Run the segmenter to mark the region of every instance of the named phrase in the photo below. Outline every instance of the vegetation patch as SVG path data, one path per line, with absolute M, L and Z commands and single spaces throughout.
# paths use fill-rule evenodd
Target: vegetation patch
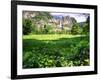
M 89 65 L 89 45 L 88 36 L 81 36 L 77 35 L 73 36 L 71 35 L 67 35 L 61 34 L 63 35 L 55 35 L 55 37 L 54 39 L 54 35 L 37 35 L 39 36 L 33 35 L 23 36 L 23 52 L 24 50 L 23 57 L 23 66 L 24 64 L 23 68 L 36 68 L 53 67 L 64 67 L 68 66 L 66 67 L 75 66 L 79 66 L 83 65 L 81 66 Z

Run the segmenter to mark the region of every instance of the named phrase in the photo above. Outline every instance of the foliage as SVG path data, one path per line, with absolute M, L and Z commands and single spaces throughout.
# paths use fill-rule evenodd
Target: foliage
M 74 23 L 76 24 L 73 24 L 72 28 L 71 33 L 75 35 L 78 34 L 80 34 L 82 30 L 81 29 L 78 23 Z
M 89 29 L 90 25 L 90 17 L 88 15 L 88 17 L 84 25 L 83 24 L 83 29 L 82 33 L 85 34 L 89 35 L 90 30 L 89 32 L 90 27 Z
M 87 23 L 86 22 L 83 26 L 82 34 L 89 34 L 89 24 Z
M 88 36 L 74 35 L 67 35 L 63 34 L 55 35 L 51 35 L 47 34 L 49 35 L 32 35 L 24 36 L 23 39 L 23 68 L 37 68 L 54 67 L 64 67 L 68 66 L 66 67 L 75 66 L 82 66 L 89 65 L 89 38 Z
M 50 33 L 50 29 L 51 31 L 53 27 L 50 25 L 44 25 L 44 28 L 43 33 L 45 34 L 49 34 Z
M 48 27 L 47 23 L 50 18 L 51 20 L 52 16 L 47 12 L 38 12 L 36 13 L 37 15 L 31 18 L 25 19 L 24 17 L 23 20 L 23 34 L 26 35 L 30 33 L 33 34 L 43 34 L 41 33 L 45 34 L 43 33 L 47 31 L 45 30 L 49 30 Z M 40 28 L 38 31 L 37 22 L 40 23 L 41 23 L 42 20 L 42 24 L 45 24 L 41 27 Z M 42 27 L 44 27 L 45 26 L 47 27 L 43 29 Z
M 37 15 L 35 17 L 31 18 L 36 21 L 37 23 L 37 21 L 41 21 L 41 20 L 46 22 L 53 17 L 49 14 L 51 13 L 45 12 L 37 12 Z
M 32 24 L 31 20 L 27 19 L 23 19 L 23 34 L 26 35 L 30 33 L 31 33 L 32 28 Z
M 31 35 L 32 34 L 37 34 L 38 32 L 37 27 L 33 22 L 32 27 Z

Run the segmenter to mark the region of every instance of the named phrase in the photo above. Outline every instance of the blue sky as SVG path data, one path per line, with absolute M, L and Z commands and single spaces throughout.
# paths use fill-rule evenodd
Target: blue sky
M 78 22 L 85 22 L 87 18 L 89 15 L 89 14 L 76 13 L 62 13 L 54 12 L 49 13 L 54 16 L 67 16 L 74 17 L 77 21 Z

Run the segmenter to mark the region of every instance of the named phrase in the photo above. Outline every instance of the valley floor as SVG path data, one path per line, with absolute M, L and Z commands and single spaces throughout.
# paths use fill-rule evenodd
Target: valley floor
M 42 34 L 38 35 L 24 35 L 23 38 L 23 68 L 37 68 L 54 67 L 62 67 L 79 66 L 88 66 L 89 64 L 89 36 L 83 35 L 75 35 L 59 34 Z

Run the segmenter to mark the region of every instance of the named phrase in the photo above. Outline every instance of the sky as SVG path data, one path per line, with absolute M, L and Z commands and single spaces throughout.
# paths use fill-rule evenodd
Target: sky
M 77 21 L 78 22 L 85 22 L 87 18 L 89 15 L 90 14 L 87 14 L 83 13 L 85 14 L 81 13 L 64 13 L 54 12 L 49 13 L 54 16 L 67 16 L 74 17 Z

